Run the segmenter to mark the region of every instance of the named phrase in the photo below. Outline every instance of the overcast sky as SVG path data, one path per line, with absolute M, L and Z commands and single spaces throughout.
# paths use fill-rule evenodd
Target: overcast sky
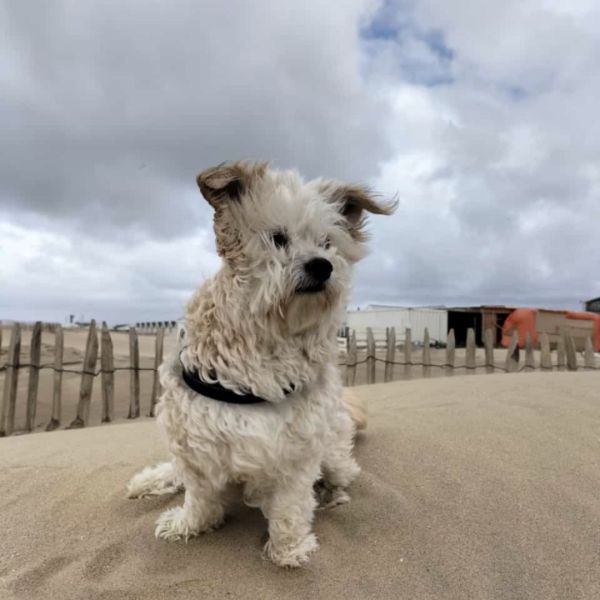
M 372 219 L 372 253 L 357 269 L 352 304 L 452 305 L 494 303 L 579 309 L 581 300 L 600 295 L 600 5 L 594 0 L 454 0 L 234 1 L 0 2 L 0 318 L 63 321 L 68 314 L 120 322 L 177 318 L 192 290 L 219 267 L 212 237 L 211 212 L 197 190 L 194 177 L 201 169 L 228 159 L 247 157 L 272 159 L 277 166 L 298 168 L 306 177 L 325 176 L 366 183 L 386 195 L 397 194 L 401 205 L 394 217 Z

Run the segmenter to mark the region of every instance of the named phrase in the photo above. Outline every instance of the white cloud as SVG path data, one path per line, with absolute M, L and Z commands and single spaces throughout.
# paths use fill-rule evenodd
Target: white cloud
M 4 283 L 0 309 L 6 317 L 36 320 L 40 318 L 62 322 L 71 313 L 113 322 L 128 322 L 139 320 L 174 319 L 182 314 L 183 308 L 195 286 L 218 269 L 219 263 L 210 234 L 203 230 L 197 230 L 188 235 L 168 240 L 124 238 L 105 241 L 69 233 L 24 227 L 5 221 L 0 221 L 0 278 Z

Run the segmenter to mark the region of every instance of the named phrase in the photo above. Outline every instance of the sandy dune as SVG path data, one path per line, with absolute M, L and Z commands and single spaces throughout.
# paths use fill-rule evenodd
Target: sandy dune
M 318 514 L 315 527 L 322 546 L 307 569 L 284 572 L 261 560 L 259 552 L 266 523 L 257 511 L 240 507 L 222 530 L 185 543 L 170 544 L 153 539 L 153 523 L 162 509 L 182 501 L 180 497 L 134 501 L 124 499 L 124 483 L 138 468 L 165 457 L 152 420 L 0 439 L 0 598 L 90 599 L 229 598 L 267 599 L 350 598 L 574 600 L 600 598 L 600 372 L 480 376 L 411 381 L 356 388 L 370 405 L 370 426 L 356 450 L 364 471 L 352 489 L 352 504 Z

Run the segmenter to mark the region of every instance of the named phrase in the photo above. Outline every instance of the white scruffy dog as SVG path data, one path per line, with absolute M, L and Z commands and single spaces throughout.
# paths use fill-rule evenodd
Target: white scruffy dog
M 213 209 L 217 248 L 224 266 L 196 292 L 186 310 L 185 336 L 178 351 L 160 367 L 163 392 L 158 408 L 158 423 L 165 435 L 174 461 L 145 469 L 128 483 L 129 497 L 186 491 L 183 506 L 165 511 L 157 521 L 156 536 L 168 540 L 185 539 L 220 526 L 233 489 L 239 490 L 246 505 L 259 507 L 268 520 L 269 538 L 263 551 L 278 566 L 300 566 L 319 545 L 311 527 L 317 502 L 313 485 L 322 477 L 321 489 L 330 505 L 348 500 L 345 490 L 360 470 L 352 456 L 354 424 L 342 399 L 342 386 L 338 367 L 336 337 L 346 303 L 352 266 L 365 255 L 365 212 L 390 215 L 395 204 L 378 204 L 365 187 L 322 180 L 305 181 L 294 171 L 273 170 L 264 162 L 225 163 L 202 172 L 197 179 L 201 192 Z M 182 378 L 182 371 L 197 373 L 198 379 L 245 398 L 250 394 L 265 401 L 250 404 L 233 404 L 196 393 Z

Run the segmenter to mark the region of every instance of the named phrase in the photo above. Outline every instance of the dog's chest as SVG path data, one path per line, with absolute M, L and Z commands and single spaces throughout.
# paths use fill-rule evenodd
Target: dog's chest
M 171 420 L 163 413 L 163 424 L 170 439 L 179 438 L 178 448 L 185 449 L 186 460 L 191 458 L 200 465 L 211 463 L 226 471 L 232 480 L 260 479 L 269 474 L 285 471 L 290 465 L 303 463 L 311 458 L 319 461 L 325 447 L 329 428 L 328 410 L 332 408 L 328 396 L 311 388 L 300 393 L 292 394 L 278 405 L 259 405 L 249 406 L 229 405 L 201 398 L 192 400 L 177 420 Z M 170 425 L 176 422 L 176 431 L 169 431 Z

